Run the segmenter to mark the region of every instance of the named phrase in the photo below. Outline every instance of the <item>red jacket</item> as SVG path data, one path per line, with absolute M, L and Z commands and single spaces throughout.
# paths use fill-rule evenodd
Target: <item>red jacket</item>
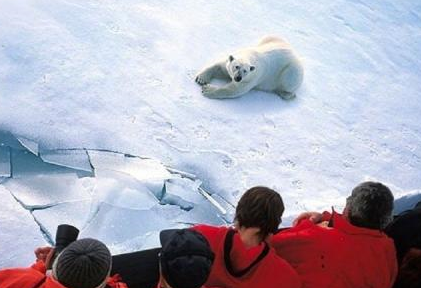
M 43 261 L 38 261 L 33 265 L 29 268 L 15 268 L 0 270 L 0 288 L 67 288 L 61 284 L 50 276 L 46 276 L 46 269 L 45 265 Z M 126 284 L 122 282 L 118 282 L 121 280 L 117 274 L 107 280 L 108 287 L 117 288 L 127 288 Z
M 248 249 L 244 245 L 239 236 L 234 230 L 226 227 L 216 227 L 204 225 L 200 225 L 192 228 L 206 237 L 210 244 L 212 250 L 215 254 L 215 260 L 209 278 L 205 285 L 209 287 L 240 288 L 301 288 L 301 282 L 297 274 L 288 263 L 276 255 L 275 251 L 264 242 L 258 246 Z M 259 256 L 263 258 L 249 270 L 245 271 Z
M 323 227 L 314 224 L 308 220 L 301 221 L 297 226 L 274 235 L 272 244 L 278 254 L 289 262 L 297 271 L 303 282 L 303 287 L 316 288 L 389 288 L 393 285 L 397 272 L 396 254 L 393 241 L 380 231 L 353 226 L 340 215 L 335 212 L 331 219 L 332 227 Z M 326 211 L 324 215 L 331 216 Z

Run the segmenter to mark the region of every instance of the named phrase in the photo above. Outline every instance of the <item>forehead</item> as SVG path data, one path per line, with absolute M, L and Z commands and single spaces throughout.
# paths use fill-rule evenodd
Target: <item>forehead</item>
M 242 62 L 238 60 L 233 60 L 235 61 L 230 62 L 235 66 L 247 67 L 249 65 L 246 63 L 242 63 Z

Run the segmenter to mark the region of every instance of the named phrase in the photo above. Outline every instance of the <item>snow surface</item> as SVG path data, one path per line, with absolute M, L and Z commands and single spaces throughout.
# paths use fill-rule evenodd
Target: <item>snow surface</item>
M 304 0 L 300 1 L 252 0 L 197 1 L 143 0 L 0 0 L 0 130 L 9 131 L 18 136 L 22 145 L 36 154 L 41 146 L 45 150 L 80 148 L 116 151 L 157 159 L 169 167 L 196 175 L 203 182 L 202 187 L 221 203 L 233 207 L 244 190 L 255 185 L 266 185 L 278 190 L 286 202 L 285 225 L 300 211 L 329 209 L 332 204 L 340 209 L 349 190 L 364 179 L 375 179 L 390 184 L 397 197 L 417 194 L 421 186 L 421 94 L 421 3 L 417 1 Z M 304 84 L 293 101 L 284 101 L 271 93 L 253 92 L 235 100 L 213 100 L 202 97 L 193 75 L 207 63 L 241 47 L 257 43 L 259 39 L 269 34 L 285 37 L 303 59 L 305 73 Z M 69 175 L 68 181 L 82 181 L 90 169 L 82 152 L 69 158 L 58 153 L 40 155 L 45 161 L 34 167 L 21 166 L 24 174 L 47 168 L 47 163 L 70 161 L 61 172 L 76 168 L 77 179 Z M 155 244 L 154 233 L 134 235 L 129 230 L 125 236 L 114 241 L 119 252 L 142 247 L 143 243 Z M 127 214 L 128 222 L 119 227 L 119 234 L 133 226 L 130 219 L 150 219 L 153 207 Z M 215 213 L 190 213 L 174 205 L 164 205 L 185 212 L 186 222 L 213 220 Z M 110 212 L 100 217 L 125 216 L 108 201 L 105 188 L 99 206 Z M 35 213 L 48 222 L 79 205 L 74 204 L 51 215 L 40 209 Z M 7 177 L 10 172 L 6 153 L 0 146 L 0 177 Z M 8 257 L 0 266 L 26 263 L 28 258 L 24 253 Z M 167 199 L 168 204 L 177 203 L 187 210 L 192 200 L 176 195 Z M 0 231 L 16 222 L 10 213 L 1 215 Z M 103 223 L 94 221 L 86 228 L 93 233 L 105 228 Z M 1 238 L 0 251 L 10 251 L 15 244 Z M 26 193 L 28 179 L 20 179 L 16 193 Z M 111 182 L 117 171 L 104 171 L 103 179 Z M 23 164 L 37 155 L 18 154 Z M 15 211 L 11 201 L 7 211 Z M 63 205 L 70 205 L 71 194 Z M 11 199 L 1 197 L 2 203 Z M 109 183 L 119 189 L 118 183 Z M 127 195 L 135 193 L 128 188 Z M 32 200 L 30 193 L 24 199 Z

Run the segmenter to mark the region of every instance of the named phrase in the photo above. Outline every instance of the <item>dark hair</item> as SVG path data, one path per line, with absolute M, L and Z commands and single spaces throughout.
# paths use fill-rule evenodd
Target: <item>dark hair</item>
M 347 198 L 348 219 L 353 225 L 367 228 L 380 230 L 385 228 L 392 218 L 393 204 L 394 198 L 392 193 L 388 187 L 380 183 L 372 182 L 363 182 L 353 189 L 351 196 Z
M 406 255 L 403 260 L 395 284 L 392 288 L 417 288 L 421 287 L 421 249 L 411 249 Z
M 262 239 L 266 238 L 270 233 L 274 233 L 276 232 L 281 221 L 281 217 L 284 211 L 284 205 L 280 194 L 273 190 L 266 187 L 257 186 L 250 189 L 245 192 L 239 201 L 236 210 L 235 220 L 237 221 L 239 226 L 248 228 L 252 227 L 261 228 L 259 233 Z

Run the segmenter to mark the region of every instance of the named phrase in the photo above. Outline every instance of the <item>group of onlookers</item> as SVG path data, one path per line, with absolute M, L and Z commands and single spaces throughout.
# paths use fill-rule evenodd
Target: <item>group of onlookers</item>
M 412 209 L 392 218 L 394 197 L 389 188 L 380 183 L 365 182 L 355 187 L 347 199 L 344 211 L 316 212 L 304 212 L 295 219 L 293 227 L 278 229 L 285 208 L 280 193 L 265 187 L 253 187 L 244 193 L 237 205 L 233 227 L 200 225 L 187 229 L 164 230 L 160 234 L 161 248 L 112 256 L 106 246 L 98 240 L 90 239 L 77 240 L 71 243 L 54 258 L 54 248 L 46 247 L 35 249 L 37 262 L 29 268 L 15 268 L 0 270 L 0 288 L 101 288 L 105 287 L 120 288 L 218 288 L 298 288 L 302 287 L 315 288 L 346 288 L 410 288 L 421 287 L 421 202 Z

